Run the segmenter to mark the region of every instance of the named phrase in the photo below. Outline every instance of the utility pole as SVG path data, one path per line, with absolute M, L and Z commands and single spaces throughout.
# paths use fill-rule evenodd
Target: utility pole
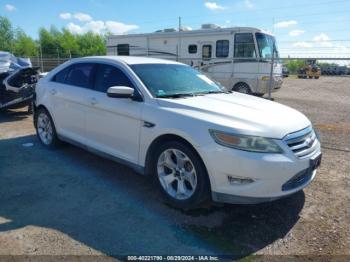
M 273 86 L 273 81 L 274 73 L 273 75 L 274 70 L 275 56 L 275 42 L 273 42 L 272 55 L 271 63 L 270 76 L 268 95 L 268 99 L 271 100 L 271 94 Z
M 180 33 L 182 25 L 181 22 L 182 24 L 181 17 L 177 18 L 179 19 L 178 22 L 179 20 L 178 30 Z
M 178 53 L 177 51 L 178 59 L 177 59 L 178 61 L 181 56 L 181 42 L 182 42 L 181 38 L 182 22 L 180 15 L 179 17 L 178 32 L 179 36 L 178 47 Z

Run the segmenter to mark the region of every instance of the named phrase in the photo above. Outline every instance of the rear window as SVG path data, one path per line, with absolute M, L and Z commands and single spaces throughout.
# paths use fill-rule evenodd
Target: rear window
M 71 66 L 68 73 L 67 73 L 65 81 L 65 84 L 75 86 L 87 88 L 90 88 L 91 84 L 90 83 L 90 79 L 94 65 L 95 64 L 89 63 L 79 63 Z
M 118 55 L 123 56 L 129 56 L 130 54 L 130 48 L 129 44 L 120 44 L 118 45 L 117 46 L 117 51 Z
M 69 72 L 70 67 L 68 67 L 64 69 L 57 73 L 52 79 L 52 81 L 59 83 L 65 84 L 66 77 L 68 72 Z

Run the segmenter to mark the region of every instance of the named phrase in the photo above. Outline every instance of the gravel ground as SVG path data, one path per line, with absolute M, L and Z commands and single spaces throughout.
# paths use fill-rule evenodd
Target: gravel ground
M 350 260 L 350 145 L 350 78 L 324 78 L 317 80 L 286 79 L 282 90 L 274 94 L 275 100 L 300 110 L 308 116 L 321 133 L 324 154 L 323 163 L 314 182 L 305 190 L 285 199 L 270 203 L 249 206 L 241 205 L 227 205 L 188 212 L 180 211 L 165 205 L 150 180 L 135 173 L 126 167 L 98 157 L 68 144 L 56 151 L 48 151 L 39 144 L 32 125 L 32 118 L 23 111 L 0 112 L 0 255 L 122 255 L 193 254 L 234 255 L 238 258 L 254 259 L 267 258 L 271 260 L 287 255 L 303 260 L 307 257 L 294 257 L 302 255 L 326 261 L 337 255 L 338 260 L 346 261 Z M 269 256 L 251 258 L 255 254 Z

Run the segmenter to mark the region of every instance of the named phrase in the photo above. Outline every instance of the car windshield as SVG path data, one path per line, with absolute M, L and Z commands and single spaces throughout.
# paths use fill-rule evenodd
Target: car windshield
M 223 87 L 216 83 L 200 72 L 188 66 L 175 64 L 140 64 L 136 65 L 132 65 L 131 67 L 151 93 L 154 96 L 159 98 L 189 96 L 193 96 L 201 94 L 220 93 L 224 93 Z
M 274 57 L 276 58 L 274 59 L 278 59 L 279 56 L 275 38 L 273 36 L 261 33 L 256 33 L 256 38 L 259 50 L 260 58 L 267 59 L 271 59 L 273 50 L 275 51 Z

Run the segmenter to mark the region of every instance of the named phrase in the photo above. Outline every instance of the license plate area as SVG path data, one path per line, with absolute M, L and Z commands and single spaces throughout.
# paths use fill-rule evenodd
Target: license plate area
M 321 166 L 322 158 L 322 154 L 319 155 L 313 159 L 310 159 L 310 168 L 312 171 L 317 169 Z

